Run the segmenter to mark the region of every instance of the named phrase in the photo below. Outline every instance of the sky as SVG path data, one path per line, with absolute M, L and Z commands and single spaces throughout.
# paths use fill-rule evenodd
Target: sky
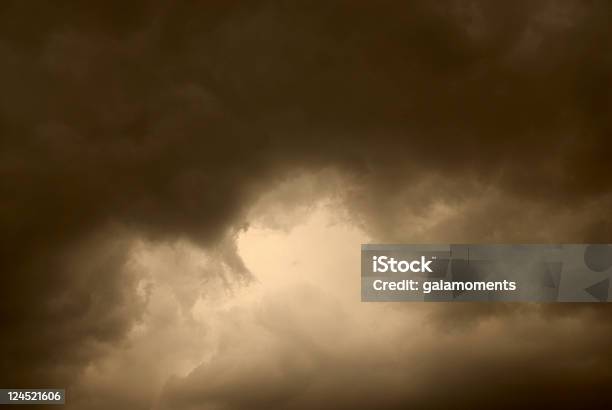
M 609 181 L 612 122 L 611 4 L 604 1 L 332 1 L 295 1 L 123 2 L 3 2 L 0 6 L 0 220 L 3 233 L 0 244 L 1 387 L 67 387 L 69 409 L 173 409 L 177 410 L 418 408 L 571 407 L 603 404 L 612 375 L 607 365 L 612 357 L 612 311 L 604 304 L 361 303 L 358 266 L 360 243 L 612 243 L 612 186 Z

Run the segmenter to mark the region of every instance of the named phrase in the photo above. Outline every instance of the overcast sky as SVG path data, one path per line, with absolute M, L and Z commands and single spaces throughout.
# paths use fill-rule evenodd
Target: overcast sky
M 359 244 L 365 242 L 612 242 L 610 159 L 612 151 L 612 7 L 608 1 L 221 1 L 175 3 L 150 1 L 58 2 L 4 1 L 0 6 L 0 227 L 1 387 L 68 387 L 68 409 L 172 409 L 179 410 L 416 408 L 485 407 L 547 406 L 570 407 L 603 401 L 612 377 L 608 364 L 612 356 L 612 311 L 604 305 L 360 303 L 359 298 Z

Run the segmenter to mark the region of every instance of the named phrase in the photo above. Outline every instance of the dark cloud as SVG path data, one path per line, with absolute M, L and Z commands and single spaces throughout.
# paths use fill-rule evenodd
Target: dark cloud
M 592 321 L 588 312 L 574 309 L 570 317 L 542 315 L 537 306 L 492 306 L 486 314 L 474 304 L 437 305 L 446 324 L 437 329 L 438 322 L 430 316 L 416 323 L 407 315 L 399 315 L 393 320 L 391 312 L 378 312 L 375 332 L 354 334 L 356 321 L 367 322 L 367 308 L 348 319 L 325 298 L 316 306 L 305 304 L 305 296 L 298 292 L 293 295 L 296 300 L 280 300 L 258 313 L 260 328 L 240 326 L 242 340 L 219 351 L 213 360 L 199 366 L 185 377 L 171 379 L 165 387 L 158 409 L 261 409 L 265 408 L 302 409 L 318 408 L 327 409 L 371 408 L 396 409 L 408 407 L 429 409 L 497 407 L 507 409 L 526 406 L 573 408 L 601 406 L 609 400 L 602 393 L 611 375 L 605 360 L 610 354 L 610 323 Z M 335 327 L 304 325 L 299 315 L 320 315 L 322 322 L 334 323 Z M 466 327 L 452 323 L 461 317 L 452 311 L 458 311 L 471 318 L 474 326 Z M 413 304 L 413 310 L 423 309 Z M 296 313 L 301 309 L 309 313 Z
M 0 205 L 2 286 L 0 304 L 3 326 L 1 370 L 3 386 L 69 384 L 81 368 L 120 340 L 139 319 L 144 303 L 136 293 L 136 280 L 125 268 L 127 240 L 137 236 L 159 241 L 185 238 L 211 247 L 245 222 L 245 211 L 262 193 L 296 170 L 337 169 L 349 182 L 341 191 L 356 220 L 377 238 L 387 241 L 410 239 L 407 229 L 417 221 L 421 230 L 417 237 L 446 241 L 611 241 L 609 164 L 612 67 L 610 9 L 608 2 L 489 2 L 483 1 L 417 2 L 217 2 L 170 4 L 139 2 L 54 3 L 6 2 L 0 6 L 0 88 Z M 598 370 L 586 378 L 598 387 L 610 374 Z M 559 385 L 587 392 L 570 374 Z M 505 361 L 495 368 L 507 376 L 521 371 Z M 227 408 L 254 407 L 240 402 L 225 403 L 225 394 L 214 393 Z M 245 269 L 230 251 L 227 262 L 244 274 Z M 444 308 L 440 316 L 452 319 L 454 308 Z M 590 340 L 575 341 L 577 350 L 587 347 Z M 580 315 L 571 309 L 542 309 Z M 289 379 L 287 391 L 296 388 Z

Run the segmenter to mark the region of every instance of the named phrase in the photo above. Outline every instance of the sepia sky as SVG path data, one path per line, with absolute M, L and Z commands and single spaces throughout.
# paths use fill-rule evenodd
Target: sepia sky
M 0 3 L 0 278 L 1 357 L 0 388 L 66 387 L 68 409 L 163 410 L 485 408 L 585 407 L 604 404 L 612 377 L 612 311 L 606 304 L 360 303 L 359 245 L 364 242 L 519 243 L 612 242 L 612 186 L 609 175 L 612 147 L 612 6 L 607 1 L 243 1 L 169 2 L 139 0 L 130 2 L 8 1 Z

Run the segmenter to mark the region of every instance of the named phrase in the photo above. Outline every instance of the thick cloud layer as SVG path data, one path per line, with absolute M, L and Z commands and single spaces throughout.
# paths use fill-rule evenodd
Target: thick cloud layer
M 123 340 L 146 311 L 147 297 L 138 292 L 139 276 L 125 267 L 133 238 L 163 242 L 187 239 L 210 249 L 229 249 L 221 255 L 237 278 L 250 277 L 227 242 L 249 221 L 247 212 L 255 201 L 294 172 L 330 169 L 343 175 L 342 183 L 333 187 L 349 208 L 352 220 L 378 240 L 503 241 L 611 241 L 609 166 L 612 56 L 609 2 L 357 2 L 220 2 L 169 4 L 146 2 L 57 3 L 46 5 L 20 1 L 0 5 L 0 88 L 0 223 L 2 227 L 0 310 L 3 324 L 1 375 L 3 386 L 70 384 L 84 367 Z M 450 307 L 439 315 L 454 315 Z

